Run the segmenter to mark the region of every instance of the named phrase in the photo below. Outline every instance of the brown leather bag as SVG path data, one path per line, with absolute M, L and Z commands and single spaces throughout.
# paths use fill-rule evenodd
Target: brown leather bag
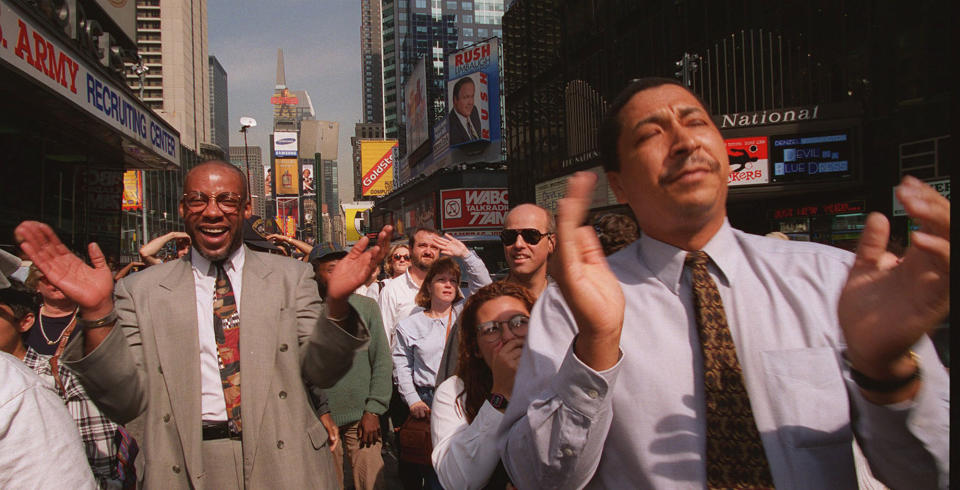
M 431 465 L 432 443 L 429 418 L 418 419 L 411 414 L 401 426 L 397 430 L 397 442 L 399 449 L 399 459 L 403 461 L 415 464 L 427 465 Z

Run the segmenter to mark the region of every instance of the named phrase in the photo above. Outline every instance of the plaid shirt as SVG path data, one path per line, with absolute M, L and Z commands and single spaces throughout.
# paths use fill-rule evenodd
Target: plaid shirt
M 86 393 L 76 376 L 62 365 L 58 365 L 58 371 L 65 393 L 60 391 L 53 376 L 50 361 L 51 356 L 42 355 L 27 346 L 27 352 L 23 360 L 25 364 L 41 377 L 49 382 L 65 401 L 68 410 L 78 426 L 90 466 L 100 488 L 118 488 L 120 482 L 116 478 L 117 456 L 117 447 L 114 439 L 118 426 L 103 414 Z

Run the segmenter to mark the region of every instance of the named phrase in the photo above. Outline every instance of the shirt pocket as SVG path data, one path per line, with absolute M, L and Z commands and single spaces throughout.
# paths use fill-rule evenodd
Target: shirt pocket
M 762 356 L 772 417 L 780 439 L 786 444 L 795 448 L 811 448 L 843 444 L 849 445 L 852 440 L 849 401 L 839 364 L 834 349 L 827 347 L 762 352 Z

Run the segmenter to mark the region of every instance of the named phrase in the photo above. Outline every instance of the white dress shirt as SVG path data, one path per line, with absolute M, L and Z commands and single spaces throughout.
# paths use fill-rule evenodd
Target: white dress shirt
M 551 285 L 536 303 L 510 403 L 499 431 L 503 461 L 517 488 L 704 488 L 706 431 L 701 348 L 697 332 L 689 273 L 684 268 L 685 251 L 643 235 L 640 240 L 609 258 L 610 267 L 618 277 L 626 302 L 620 346 L 623 355 L 615 366 L 600 373 L 589 368 L 574 355 L 572 345 L 578 328 L 558 288 Z M 725 224 L 703 249 L 713 259 L 707 268 L 717 284 L 742 369 L 750 402 L 777 489 L 858 488 L 851 441 L 855 434 L 877 477 L 892 487 L 926 488 L 949 485 L 949 378 L 926 335 L 914 348 L 921 358 L 923 382 L 914 401 L 893 406 L 874 406 L 861 396 L 840 356 L 845 344 L 837 318 L 838 300 L 854 255 L 839 249 L 812 243 L 789 242 L 745 234 Z
M 228 421 L 219 366 L 218 351 L 213 328 L 213 305 L 216 271 L 213 263 L 201 255 L 196 249 L 191 248 L 191 261 L 195 284 L 198 333 L 200 352 L 201 395 L 202 421 L 217 422 Z M 245 256 L 245 249 L 242 245 L 225 260 L 224 268 L 233 289 L 238 313 L 240 313 L 242 282 L 242 273 Z
M 496 469 L 500 456 L 497 446 L 496 431 L 504 415 L 485 400 L 471 423 L 467 421 L 464 406 L 465 402 L 464 383 L 460 378 L 454 375 L 442 382 L 436 390 L 431 412 L 430 426 L 433 445 L 432 462 L 443 489 L 479 489 L 485 486 Z

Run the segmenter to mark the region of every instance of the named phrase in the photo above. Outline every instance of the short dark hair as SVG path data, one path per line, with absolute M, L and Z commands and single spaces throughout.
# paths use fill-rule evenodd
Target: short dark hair
M 408 247 L 412 254 L 415 243 L 415 236 L 421 232 L 425 232 L 440 236 L 440 233 L 436 230 L 432 228 L 426 227 L 417 227 L 409 234 L 408 243 Z
M 249 184 L 245 172 L 237 166 L 222 160 L 209 160 L 201 163 L 189 170 L 184 176 L 182 184 L 182 188 L 185 189 L 189 176 L 196 170 L 202 166 L 213 164 L 225 167 L 236 172 L 240 177 L 242 185 L 241 198 L 243 203 L 246 203 L 249 197 L 248 192 Z
M 38 294 L 30 288 L 20 281 L 14 278 L 8 277 L 10 284 L 8 288 L 0 289 L 0 303 L 10 307 L 16 320 L 21 320 L 27 313 L 35 313 L 39 307 Z
M 605 171 L 620 171 L 620 165 L 618 151 L 618 143 L 621 130 L 619 118 L 619 114 L 635 94 L 641 91 L 666 85 L 674 85 L 682 88 L 694 96 L 708 114 L 709 108 L 698 95 L 682 84 L 679 80 L 659 77 L 646 77 L 632 80 L 617 96 L 608 108 L 601 123 L 599 133 L 599 148 L 601 160 Z
M 462 86 L 468 83 L 475 84 L 475 83 L 470 76 L 466 76 L 455 83 L 453 91 L 453 97 L 455 98 L 459 96 Z

